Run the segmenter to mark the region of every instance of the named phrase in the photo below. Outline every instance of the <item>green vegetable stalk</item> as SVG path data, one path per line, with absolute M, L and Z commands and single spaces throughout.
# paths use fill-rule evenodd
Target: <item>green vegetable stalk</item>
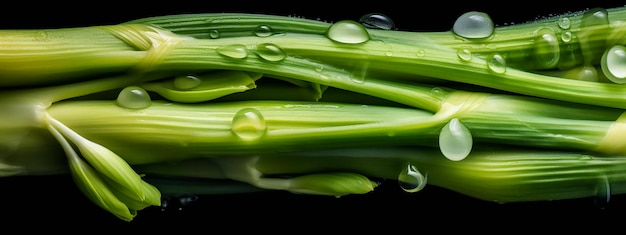
M 196 179 L 216 179 L 245 184 L 260 190 L 282 190 L 296 193 L 339 197 L 352 194 L 365 194 L 377 189 L 380 179 L 396 180 L 406 192 L 418 192 L 428 185 L 440 186 L 471 197 L 498 202 L 538 201 L 625 194 L 626 124 L 626 77 L 624 69 L 626 7 L 606 9 L 598 8 L 510 26 L 495 26 L 486 12 L 469 12 L 460 16 L 448 32 L 399 31 L 384 22 L 372 20 L 329 22 L 273 15 L 234 13 L 216 13 L 155 16 L 116 24 L 72 28 L 0 30 L 0 176 L 71 174 L 79 189 L 95 204 L 126 222 L 133 220 L 146 207 L 160 206 L 163 195 L 182 193 L 238 193 L 238 189 L 223 191 Z

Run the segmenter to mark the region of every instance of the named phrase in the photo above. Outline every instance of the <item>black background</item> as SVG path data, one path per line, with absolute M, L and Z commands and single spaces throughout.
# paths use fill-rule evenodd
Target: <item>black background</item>
M 431 231 L 441 232 L 462 230 L 514 232 L 524 229 L 540 230 L 549 227 L 559 229 L 575 229 L 589 225 L 597 231 L 622 223 L 618 220 L 626 213 L 626 197 L 615 195 L 605 209 L 597 207 L 593 198 L 585 198 L 559 201 L 500 204 L 478 200 L 436 187 L 427 187 L 420 192 L 409 195 L 393 184 L 384 184 L 374 192 L 366 195 L 354 195 L 338 198 L 291 194 L 286 192 L 272 192 L 230 195 L 200 195 L 198 200 L 180 210 L 162 210 L 158 207 L 142 210 L 133 222 L 123 222 L 89 202 L 75 187 L 69 176 L 39 176 L 0 178 L 1 229 L 13 228 L 28 232 L 46 230 L 95 232 L 104 229 L 153 229 L 183 233 L 195 231 L 205 234 L 252 231 L 273 233 L 278 232 L 300 233 L 318 231 L 328 232 L 351 231 L 351 233 L 380 231 L 388 233 L 405 230 L 412 233 Z M 625 5 L 618 1 L 557 2 L 541 1 L 456 2 L 446 1 L 381 1 L 360 3 L 333 1 L 261 1 L 253 2 L 221 0 L 217 1 L 169 1 L 145 3 L 101 1 L 68 3 L 53 1 L 48 3 L 16 2 L 10 7 L 5 5 L 0 16 L 0 28 L 8 29 L 27 28 L 55 28 L 113 24 L 144 17 L 171 14 L 195 13 L 234 12 L 286 15 L 325 20 L 331 22 L 346 19 L 358 20 L 361 15 L 377 12 L 391 17 L 399 30 L 420 31 L 449 30 L 457 16 L 470 10 L 487 12 L 497 25 L 523 22 L 551 15 L 597 7 L 613 7 Z

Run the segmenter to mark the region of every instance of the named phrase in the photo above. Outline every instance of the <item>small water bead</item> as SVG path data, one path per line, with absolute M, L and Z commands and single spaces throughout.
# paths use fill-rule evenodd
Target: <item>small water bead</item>
M 335 23 L 330 26 L 326 34 L 328 38 L 336 42 L 350 44 L 358 44 L 363 43 L 369 41 L 370 36 L 366 28 L 361 24 L 357 22 L 350 20 L 343 20 Z
M 216 39 L 220 37 L 220 32 L 218 30 L 214 29 L 212 30 L 210 30 L 209 33 L 209 37 L 213 39 Z
M 456 34 L 464 38 L 471 39 L 479 39 L 486 38 L 492 35 L 494 31 L 494 24 L 489 15 L 485 13 L 481 12 L 474 11 L 470 11 L 461 15 L 455 22 L 453 26 L 452 31 Z
M 354 68 L 350 74 L 350 78 L 353 82 L 361 84 L 365 82 L 365 78 L 366 78 L 369 67 L 369 62 L 361 62 Z
M 448 159 L 454 161 L 459 161 L 464 159 L 470 154 L 473 144 L 473 139 L 470 130 L 463 124 L 462 124 L 458 118 L 453 118 L 443 127 L 440 133 L 439 138 L 439 145 L 441 153 Z
M 571 41 L 573 36 L 571 32 L 572 31 L 565 31 L 561 33 L 561 40 L 566 43 Z
M 136 86 L 130 86 L 123 88 L 118 95 L 116 101 L 118 105 L 125 108 L 134 109 L 142 109 L 151 106 L 151 99 L 147 91 L 140 87 Z
M 427 177 L 423 174 L 412 164 L 408 163 L 401 171 L 398 176 L 398 182 L 402 190 L 412 193 L 420 191 L 427 185 Z
M 622 84 L 626 83 L 626 47 L 619 45 L 615 45 L 605 51 L 601 59 L 601 67 L 604 74 L 609 80 L 613 82 L 618 84 Z
M 268 43 L 265 43 L 257 45 L 256 50 L 257 55 L 261 58 L 265 60 L 275 62 L 283 60 L 286 58 L 286 53 L 281 48 L 274 44 Z
M 462 48 L 464 49 L 459 49 L 457 52 L 457 56 L 463 61 L 464 61 L 468 62 L 472 60 L 472 54 L 470 50 L 466 48 Z
M 559 28 L 564 29 L 569 29 L 571 25 L 571 21 L 570 18 L 566 17 L 561 17 L 558 21 L 557 23 L 559 27 Z
M 487 66 L 489 70 L 495 73 L 502 73 L 506 72 L 506 61 L 502 55 L 498 54 L 493 54 L 487 58 Z
M 264 25 L 260 25 L 254 32 L 255 35 L 259 37 L 268 37 L 274 34 L 272 29 L 270 26 Z
M 424 57 L 426 53 L 425 50 L 421 49 L 419 49 L 416 53 L 417 56 L 420 57 Z
M 174 78 L 173 84 L 176 89 L 183 90 L 188 90 L 194 88 L 198 86 L 202 83 L 202 80 L 198 77 L 194 75 L 185 75 L 183 76 L 178 76 Z
M 248 52 L 246 46 L 241 44 L 231 44 L 233 45 L 228 45 L 219 47 L 216 49 L 218 54 L 231 58 L 238 59 L 243 59 L 247 57 L 248 56 Z
M 372 13 L 364 15 L 358 19 L 360 23 L 367 28 L 374 29 L 392 30 L 396 29 L 395 23 L 387 16 L 383 14 L 379 13 Z
M 552 30 L 548 28 L 542 28 L 536 32 L 536 35 L 534 43 L 534 52 L 535 60 L 537 63 L 538 68 L 543 69 L 553 68 L 558 63 L 560 54 L 560 50 L 559 43 L 558 39 Z
M 251 141 L 256 140 L 262 137 L 266 134 L 267 130 L 267 125 L 263 115 L 260 111 L 254 108 L 245 108 L 238 111 L 234 116 L 232 120 L 231 127 L 232 133 L 241 139 L 247 141 Z

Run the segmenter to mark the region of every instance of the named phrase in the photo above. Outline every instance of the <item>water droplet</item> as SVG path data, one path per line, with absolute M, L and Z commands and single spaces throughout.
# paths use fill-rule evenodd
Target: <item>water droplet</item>
M 597 186 L 596 187 L 596 194 L 594 198 L 594 201 L 597 207 L 601 209 L 605 209 L 608 205 L 610 201 L 611 195 L 611 188 L 610 183 L 607 177 L 605 176 L 601 176 Z
M 619 45 L 615 45 L 605 51 L 601 59 L 601 67 L 604 74 L 609 80 L 613 82 L 618 84 L 622 84 L 626 83 L 626 47 Z
M 597 82 L 598 80 L 598 75 L 597 71 L 595 67 L 590 65 L 585 65 L 573 70 L 577 70 L 576 74 L 574 75 L 574 79 L 585 81 Z
M 581 19 L 581 26 L 585 27 L 588 26 L 607 25 L 609 24 L 608 13 L 606 9 L 602 8 L 593 8 L 591 9 L 590 9 L 584 13 L 582 18 Z
M 247 57 L 248 55 L 247 49 L 245 45 L 239 44 L 231 44 L 233 45 L 229 45 L 218 47 L 217 49 L 217 53 L 224 56 L 237 59 L 242 59 Z
M 209 33 L 209 37 L 213 39 L 216 39 L 220 37 L 220 32 L 218 30 L 214 29 L 212 30 L 210 30 Z
M 349 20 L 343 20 L 335 23 L 330 26 L 327 32 L 327 37 L 332 40 L 340 43 L 353 44 L 357 44 L 366 42 L 371 38 L 366 28 L 361 24 L 357 22 Z
M 377 13 L 371 13 L 369 14 L 363 15 L 359 20 L 360 23 L 364 26 L 368 28 L 375 29 L 392 30 L 396 29 L 395 23 L 387 16 L 383 14 Z
M 265 43 L 263 44 L 259 44 L 256 49 L 256 52 L 259 57 L 265 60 L 275 62 L 283 60 L 286 58 L 286 54 L 281 48 L 276 45 L 269 43 Z
M 128 86 L 123 89 L 118 95 L 116 101 L 118 105 L 125 108 L 134 109 L 141 109 L 149 107 L 151 104 L 151 99 L 148 93 L 143 88 L 136 86 Z
M 232 120 L 231 127 L 232 132 L 241 139 L 247 141 L 251 141 L 256 140 L 262 137 L 266 134 L 267 130 L 267 125 L 261 112 L 256 109 L 252 108 L 244 108 L 237 112 L 234 116 Z
M 470 154 L 472 147 L 473 143 L 473 139 L 470 130 L 463 124 L 462 124 L 458 118 L 453 118 L 443 127 L 440 133 L 439 138 L 439 145 L 441 152 L 444 156 L 450 160 L 455 161 L 459 161 L 464 159 Z
M 487 65 L 490 70 L 495 73 L 504 73 L 506 70 L 506 62 L 503 56 L 499 54 L 493 54 L 487 58 Z
M 534 43 L 534 54 L 535 60 L 539 69 L 543 69 L 554 68 L 559 61 L 560 51 L 558 39 L 552 30 L 548 28 L 542 28 L 536 32 L 536 35 Z
M 427 177 L 423 174 L 412 164 L 408 163 L 401 171 L 398 176 L 398 182 L 400 186 L 404 191 L 412 193 L 417 192 L 423 189 L 427 184 Z
M 174 78 L 173 84 L 176 89 L 183 90 L 188 90 L 196 87 L 202 83 L 202 80 L 198 77 L 194 75 L 187 75 L 183 76 L 178 76 Z
M 425 56 L 426 52 L 425 54 L 425 50 L 421 49 L 419 49 L 416 54 L 418 57 L 422 57 Z
M 45 31 L 37 31 L 35 34 L 35 40 L 38 41 L 47 41 L 49 38 L 48 33 Z
M 254 32 L 255 35 L 259 37 L 268 37 L 272 35 L 273 35 L 273 31 L 271 27 L 266 25 L 260 25 Z
M 571 22 L 570 18 L 566 17 L 561 17 L 558 21 L 557 23 L 559 27 L 559 28 L 564 29 L 569 29 L 571 25 Z
M 463 61 L 467 61 L 465 62 L 471 61 L 472 57 L 472 54 L 470 50 L 466 48 L 462 48 L 464 49 L 459 49 L 457 52 L 457 56 Z
M 494 31 L 494 25 L 489 15 L 486 14 L 486 13 L 474 11 L 470 11 L 461 15 L 455 22 L 453 26 L 452 31 L 456 34 L 464 38 L 471 39 L 479 39 L 486 38 L 492 35 Z
M 361 84 L 365 82 L 365 80 L 369 66 L 369 62 L 363 62 L 361 63 L 360 63 L 354 68 L 350 74 L 350 78 L 353 82 Z
M 571 41 L 571 40 L 573 36 L 571 32 L 572 31 L 565 31 L 561 33 L 561 40 L 566 43 Z

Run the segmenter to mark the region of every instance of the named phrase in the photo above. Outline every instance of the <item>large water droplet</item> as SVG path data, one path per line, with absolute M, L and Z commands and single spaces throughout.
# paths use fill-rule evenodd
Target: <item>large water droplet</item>
M 553 68 L 558 63 L 560 54 L 559 41 L 557 37 L 551 29 L 547 28 L 542 28 L 536 32 L 537 36 L 535 37 L 534 46 L 534 52 L 535 60 L 539 69 L 544 69 Z
M 123 89 L 118 95 L 116 101 L 118 105 L 125 108 L 134 109 L 142 109 L 151 106 L 151 99 L 148 93 L 143 88 L 136 86 L 128 86 Z
M 603 25 L 607 25 L 609 24 L 608 13 L 606 9 L 602 8 L 592 8 L 585 12 L 582 18 L 581 19 L 581 24 L 583 27 L 590 26 Z
M 254 32 L 255 35 L 259 37 L 268 37 L 272 35 L 273 33 L 273 31 L 271 27 L 266 25 L 260 25 Z
M 229 45 L 218 47 L 217 49 L 217 53 L 223 56 L 230 57 L 230 58 L 241 59 L 246 58 L 248 55 L 247 49 L 245 45 L 239 44 L 231 44 L 233 45 Z
M 252 108 L 244 108 L 237 112 L 232 119 L 231 128 L 232 133 L 241 139 L 247 141 L 251 141 L 256 140 L 262 137 L 266 134 L 267 130 L 267 125 L 263 115 L 259 110 Z
M 369 14 L 363 15 L 359 20 L 359 22 L 363 25 L 368 28 L 375 29 L 392 30 L 396 29 L 395 23 L 387 16 L 383 14 L 377 13 L 371 13 Z
M 183 90 L 188 90 L 194 88 L 198 86 L 202 83 L 202 80 L 198 77 L 194 75 L 186 75 L 184 76 L 178 76 L 174 78 L 173 84 L 176 89 Z
M 618 84 L 622 84 L 626 83 L 626 47 L 619 45 L 615 45 L 610 48 L 606 50 L 601 59 L 601 67 L 604 74 L 609 80 L 613 82 Z
M 503 56 L 499 54 L 493 54 L 487 58 L 487 66 L 492 72 L 497 73 L 504 73 L 506 70 L 506 62 Z
M 473 139 L 470 130 L 463 124 L 462 124 L 458 118 L 453 118 L 443 127 L 440 133 L 439 138 L 439 144 L 440 150 L 443 155 L 450 160 L 455 161 L 459 161 L 464 159 L 470 154 L 473 144 Z
M 427 184 L 427 177 L 423 174 L 412 164 L 408 163 L 401 171 L 398 176 L 398 182 L 400 186 L 404 191 L 412 193 L 417 192 L 423 189 Z
M 611 188 L 610 183 L 607 177 L 606 176 L 602 176 L 599 181 L 597 186 L 596 187 L 596 194 L 594 198 L 594 201 L 597 207 L 601 209 L 605 209 L 608 205 L 610 201 L 611 195 Z
M 259 44 L 256 49 L 256 53 L 260 56 L 259 57 L 265 60 L 275 62 L 283 60 L 286 58 L 286 54 L 281 48 L 276 45 L 269 43 L 262 43 L 264 44 Z
M 350 20 L 343 20 L 337 22 L 330 26 L 327 32 L 327 37 L 332 40 L 337 42 L 349 44 L 357 44 L 366 42 L 371 38 L 366 28 L 361 24 L 357 22 Z
M 486 13 L 474 11 L 470 11 L 461 15 L 455 22 L 453 26 L 452 31 L 456 34 L 462 37 L 469 39 L 479 39 L 486 38 L 492 35 L 494 31 L 494 25 L 489 15 L 486 14 Z

